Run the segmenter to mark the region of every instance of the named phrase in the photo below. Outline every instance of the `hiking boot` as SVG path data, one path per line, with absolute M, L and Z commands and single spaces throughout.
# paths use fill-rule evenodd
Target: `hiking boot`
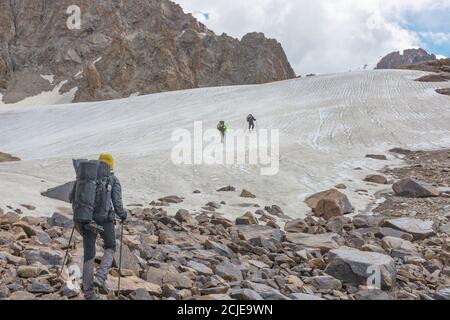
M 85 229 L 86 228 L 91 231 L 95 234 L 100 234 L 104 232 L 104 228 L 93 221 L 91 221 L 91 222 L 85 225 Z
M 96 276 L 94 278 L 94 286 L 98 289 L 99 293 L 104 295 L 108 295 L 110 292 L 107 286 L 106 287 L 106 282 L 102 279 Z

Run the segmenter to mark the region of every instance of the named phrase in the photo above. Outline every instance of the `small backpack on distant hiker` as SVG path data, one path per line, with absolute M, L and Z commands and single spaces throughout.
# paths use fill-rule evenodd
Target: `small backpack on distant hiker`
M 101 161 L 75 160 L 73 161 L 77 177 L 76 182 L 73 190 L 71 194 L 71 200 L 74 216 L 74 222 L 84 225 L 95 233 L 103 233 L 103 228 L 99 225 L 107 216 L 111 209 L 111 195 L 112 187 L 109 183 L 108 177 L 110 172 L 109 166 Z

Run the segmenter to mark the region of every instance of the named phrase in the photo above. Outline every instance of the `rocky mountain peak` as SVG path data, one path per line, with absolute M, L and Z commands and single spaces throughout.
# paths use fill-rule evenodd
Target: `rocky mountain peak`
M 150 0 L 78 1 L 81 25 L 79 29 L 68 29 L 67 22 L 72 13 L 67 9 L 74 4 L 71 0 L 37 0 L 33 1 L 11 0 L 0 2 L 0 92 L 5 103 L 12 103 L 44 91 L 58 90 L 62 93 L 75 92 L 74 101 L 94 101 L 127 97 L 133 94 L 146 94 L 158 92 L 211 86 L 255 84 L 294 78 L 295 74 L 281 46 L 276 40 L 268 39 L 261 33 L 250 33 L 239 40 L 223 34 L 218 36 L 190 14 L 186 14 L 178 4 L 168 0 Z M 53 81 L 48 81 L 49 75 Z
M 396 69 L 403 65 L 408 65 L 420 63 L 426 61 L 435 60 L 437 59 L 434 54 L 430 54 L 422 48 L 417 49 L 405 49 L 402 55 L 399 51 L 393 52 L 389 54 L 383 58 L 381 60 L 377 65 L 376 69 Z

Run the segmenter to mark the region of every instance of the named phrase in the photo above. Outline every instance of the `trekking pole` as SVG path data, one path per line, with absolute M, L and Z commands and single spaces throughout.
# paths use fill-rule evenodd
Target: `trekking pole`
M 67 259 L 69 251 L 71 248 L 71 244 L 73 237 L 75 229 L 75 224 L 72 229 L 71 235 L 69 240 L 68 247 L 66 251 L 65 256 L 63 260 L 63 262 L 59 272 L 58 271 L 58 276 L 61 276 Z
M 121 224 L 121 228 L 120 243 L 119 261 L 119 270 L 118 287 L 118 293 L 117 297 L 120 298 L 120 294 L 121 276 L 122 256 L 123 240 L 123 235 L 124 223 L 122 220 Z

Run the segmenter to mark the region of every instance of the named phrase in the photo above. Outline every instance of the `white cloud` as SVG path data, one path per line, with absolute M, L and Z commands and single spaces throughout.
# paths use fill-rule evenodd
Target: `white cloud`
M 450 43 L 450 33 L 438 32 L 421 32 L 420 35 L 422 37 L 436 45 L 442 45 L 446 43 Z
M 405 11 L 414 12 L 432 8 L 450 8 L 450 0 L 319 0 L 263 0 L 253 1 L 231 0 L 175 0 L 188 12 L 207 12 L 210 16 L 207 21 L 202 21 L 219 35 L 223 32 L 239 38 L 248 32 L 259 31 L 281 42 L 297 74 L 338 72 L 361 68 L 366 64 L 375 65 L 381 57 L 390 52 L 422 45 L 420 35 L 403 27 Z

